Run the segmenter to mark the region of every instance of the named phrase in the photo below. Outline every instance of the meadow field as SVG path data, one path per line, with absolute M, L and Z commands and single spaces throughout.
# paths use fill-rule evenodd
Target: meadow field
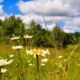
M 42 64 L 41 59 L 44 58 L 40 56 L 39 57 L 38 65 L 38 69 L 37 71 L 36 57 L 35 57 L 32 55 L 26 53 L 26 50 L 29 49 L 34 49 L 31 47 L 23 47 L 22 49 L 16 50 L 12 49 L 12 46 L 10 45 L 2 45 L 1 43 L 0 48 L 0 59 L 7 59 L 7 61 L 12 60 L 12 61 L 9 65 L 5 65 L 0 68 L 2 68 L 7 70 L 6 72 L 5 70 L 1 73 L 0 74 L 0 80 L 80 80 L 80 45 L 79 43 L 76 47 L 76 45 L 68 45 L 67 48 L 62 49 L 48 48 L 49 51 L 49 54 L 45 56 L 44 57 L 45 59 L 46 57 L 46 62 L 45 60 Z M 42 49 L 46 50 L 47 48 L 40 48 L 38 49 Z M 1 61 L 0 63 L 1 65 Z
M 0 80 L 80 80 L 80 32 L 68 33 L 65 32 L 59 25 L 55 25 L 51 32 L 47 28 L 47 26 L 45 21 L 44 19 L 45 27 L 47 29 L 43 29 L 41 24 L 37 24 L 34 20 L 32 20 L 28 27 L 30 28 L 26 28 L 26 26 L 23 21 L 20 17 L 17 17 L 14 15 L 4 19 L 4 21 L 0 20 Z
M 80 0 L 0 0 L 0 80 L 80 80 Z

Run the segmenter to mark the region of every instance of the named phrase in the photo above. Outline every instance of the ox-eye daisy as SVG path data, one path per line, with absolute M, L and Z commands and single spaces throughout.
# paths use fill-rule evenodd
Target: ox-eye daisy
M 18 49 L 22 49 L 24 47 L 22 46 L 12 46 L 12 49 L 17 50 Z
M 45 55 L 50 53 L 49 52 L 48 50 L 38 49 L 34 49 L 30 50 L 26 50 L 27 54 L 30 54 L 36 56 L 36 55 L 45 56 Z
M 22 36 L 26 39 L 31 38 L 33 37 L 29 35 L 27 35 Z
M 15 36 L 10 39 L 12 40 L 16 40 L 20 39 L 20 36 L 16 37 L 18 36 Z

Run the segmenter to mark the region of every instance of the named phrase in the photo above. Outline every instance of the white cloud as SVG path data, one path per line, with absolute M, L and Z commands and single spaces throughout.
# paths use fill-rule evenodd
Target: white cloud
M 0 5 L 0 19 L 4 20 L 6 16 L 7 18 L 8 15 L 4 12 L 3 7 L 3 5 Z
M 65 26 L 63 30 L 66 32 L 75 32 L 76 30 L 80 30 L 80 18 L 74 18 L 71 20 L 69 20 L 65 22 Z
M 48 1 L 44 0 L 34 0 L 36 1 L 25 2 L 21 1 L 17 4 L 21 12 L 26 13 L 32 13 L 45 15 L 52 16 L 74 16 L 76 11 L 76 9 L 73 9 L 71 5 L 69 3 L 65 3 L 61 0 L 46 0 Z
M 52 24 L 46 24 L 48 25 L 42 24 L 43 27 L 42 28 L 47 30 L 52 31 L 56 24 L 54 23 Z
M 51 31 L 57 22 L 62 22 L 62 20 L 65 24 L 64 28 L 62 29 L 66 32 L 73 32 L 78 29 L 80 30 L 80 18 L 74 18 L 66 17 L 56 16 L 58 17 L 50 16 L 44 16 L 47 26 L 47 29 Z M 19 17 L 23 20 L 24 24 L 25 22 L 28 26 L 33 18 L 35 22 L 41 24 L 43 27 L 44 28 L 46 29 L 43 17 L 40 15 L 33 14 L 30 14 L 26 15 L 15 15 Z
M 1 3 L 5 0 L 0 0 L 0 4 Z
M 80 29 L 79 26 L 80 28 L 80 17 L 78 18 L 73 18 L 76 16 L 80 15 L 80 10 L 79 6 L 80 4 L 80 0 L 34 0 L 32 1 L 27 2 L 21 1 L 19 1 L 17 5 L 19 9 L 24 15 L 20 16 L 26 24 L 30 23 L 30 22 L 33 18 L 37 23 L 41 23 L 40 24 L 44 26 L 43 23 L 44 25 L 44 23 L 43 19 L 41 15 L 43 15 L 45 18 L 48 28 L 48 29 L 52 29 L 51 25 L 52 26 L 58 22 L 62 21 L 66 24 L 65 25 L 63 29 L 64 31 L 69 32 L 73 32 L 78 29 Z M 51 23 L 53 24 L 48 24 Z
M 4 14 L 3 7 L 3 5 L 0 5 L 0 16 Z
M 33 20 L 38 24 L 41 24 L 42 26 L 42 28 L 47 29 L 51 31 L 55 25 L 55 22 L 53 21 L 52 20 L 56 17 L 51 18 L 53 17 L 46 16 L 44 17 L 46 22 L 47 28 L 45 25 L 43 17 L 41 15 L 30 14 L 26 15 L 16 15 L 16 16 L 21 18 L 26 25 L 29 25 L 32 19 Z M 58 18 L 56 18 L 56 22 L 58 20 Z M 51 24 L 47 24 L 50 22 L 51 22 Z M 60 21 L 60 18 L 59 19 Z
M 44 20 L 45 18 L 46 23 L 56 23 L 62 21 L 70 20 L 72 18 L 67 17 L 55 16 L 57 17 L 53 16 L 45 16 L 34 14 L 28 14 L 24 15 L 16 15 L 22 18 L 24 22 L 24 23 L 29 24 L 33 18 L 35 22 L 41 24 L 45 21 Z M 43 18 L 44 16 L 44 19 Z
M 5 15 L 0 15 L 0 19 L 4 21 L 6 17 L 7 18 L 11 16 L 11 14 L 7 15 L 8 14 L 2 13 Z
M 46 27 L 42 16 L 34 14 L 30 14 L 26 15 L 16 15 L 16 17 L 20 17 L 26 25 L 29 25 L 32 19 L 34 19 L 36 23 L 40 23 L 43 27 L 41 28 L 47 29 L 50 31 L 51 31 L 57 22 L 64 21 L 65 22 L 65 26 L 64 26 L 63 30 L 68 33 L 71 32 L 75 32 L 75 30 L 80 30 L 80 18 L 75 18 L 63 17 L 59 16 L 55 17 L 47 16 L 44 17 L 47 25 L 47 28 Z M 0 19 L 3 19 L 4 20 L 6 16 L 0 16 Z M 8 17 L 11 15 L 7 16 Z M 48 24 L 49 23 L 51 24 Z
M 31 20 L 35 19 L 33 20 L 37 23 L 42 23 L 42 17 L 38 15 L 33 14 L 29 14 L 27 15 L 16 15 L 18 16 L 22 19 L 24 23 L 29 24 L 30 24 Z
M 35 22 L 40 24 L 44 27 L 42 28 L 45 28 L 44 21 L 42 16 L 44 16 L 47 26 L 48 30 L 54 29 L 53 28 L 57 22 L 64 22 L 65 24 L 64 28 L 62 29 L 66 32 L 74 32 L 76 30 L 80 30 L 80 17 L 78 18 L 74 18 L 75 16 L 80 15 L 80 7 L 79 9 L 80 4 L 80 0 L 36 0 L 25 2 L 21 0 L 21 1 L 18 2 L 17 5 L 19 9 L 24 15 L 15 15 L 21 17 L 22 20 L 24 20 L 22 21 L 28 25 L 31 21 L 33 18 L 35 21 Z M 3 5 L 0 5 L 0 19 L 4 20 L 7 15 L 6 16 L 2 16 L 6 14 L 4 12 L 3 9 Z M 2 0 L 0 0 L 0 3 L 4 1 Z

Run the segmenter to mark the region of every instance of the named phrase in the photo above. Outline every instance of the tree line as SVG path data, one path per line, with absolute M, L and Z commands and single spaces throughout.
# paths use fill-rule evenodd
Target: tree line
M 23 45 L 27 44 L 28 45 L 40 47 L 42 46 L 43 47 L 56 47 L 61 48 L 65 47 L 70 44 L 76 44 L 80 42 L 80 34 L 79 32 L 71 33 L 66 33 L 57 25 L 54 27 L 52 31 L 50 31 L 43 29 L 41 25 L 40 24 L 36 24 L 34 20 L 32 20 L 30 24 L 28 30 L 26 27 L 25 23 L 23 23 L 23 22 L 19 17 L 11 16 L 6 18 L 4 18 L 6 19 L 2 21 L 1 19 L 0 22 L 0 43 L 5 42 L 5 43 L 9 43 L 10 38 L 14 35 L 16 36 L 20 36 L 21 38 L 21 42 L 19 42 L 23 44 Z M 31 35 L 33 36 L 31 40 L 27 40 L 27 43 L 25 43 L 25 40 L 23 38 L 24 35 L 28 35 L 26 34 Z

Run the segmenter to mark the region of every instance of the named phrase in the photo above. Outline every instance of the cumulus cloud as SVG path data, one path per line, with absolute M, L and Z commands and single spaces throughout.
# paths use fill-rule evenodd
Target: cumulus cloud
M 21 12 L 26 13 L 32 13 L 44 15 L 53 16 L 74 16 L 76 11 L 76 9 L 73 9 L 71 5 L 69 3 L 65 3 L 61 0 L 46 0 L 48 1 L 44 0 L 33 0 L 35 1 L 25 2 L 21 1 L 17 4 Z
M 43 18 L 43 16 L 39 15 L 31 14 L 27 14 L 29 15 L 16 15 L 16 17 L 20 17 L 26 25 L 27 28 L 33 19 L 37 24 L 41 24 L 42 26 L 42 28 L 47 29 L 50 31 L 52 30 L 55 25 L 55 22 L 53 20 L 52 22 L 52 17 L 46 16 Z M 45 18 L 46 24 L 48 26 L 45 26 L 44 18 Z M 58 20 L 58 18 L 56 18 L 56 22 Z M 55 18 L 54 16 L 53 18 Z M 51 18 L 51 19 L 50 20 L 50 18 Z M 60 21 L 60 18 L 59 19 Z M 49 23 L 49 24 L 48 25 L 48 23 Z M 50 23 L 51 23 L 51 24 L 50 25 Z
M 19 17 L 23 20 L 24 23 L 29 24 L 30 24 L 31 20 L 33 20 L 38 24 L 44 24 L 44 18 L 47 25 L 49 24 L 50 25 L 55 23 L 56 25 L 57 22 L 64 21 L 70 18 L 64 17 L 56 16 L 58 17 L 50 16 L 45 16 L 34 14 L 29 14 L 25 15 L 15 15 Z
M 43 26 L 43 21 L 44 23 L 42 16 L 40 15 L 43 15 L 44 16 L 48 27 L 50 27 L 52 29 L 50 26 L 52 26 L 58 22 L 62 21 L 66 24 L 65 25 L 63 29 L 64 31 L 69 32 L 73 32 L 78 29 L 80 29 L 79 26 L 80 28 L 80 18 L 73 18 L 76 16 L 80 15 L 80 10 L 79 6 L 80 0 L 33 0 L 28 2 L 20 1 L 19 1 L 17 5 L 19 9 L 24 15 L 20 17 L 24 20 L 24 22 L 28 24 L 33 19 L 38 23 L 42 24 Z M 53 24 L 48 24 L 51 23 Z
M 44 22 L 44 18 L 46 22 L 47 23 L 54 23 L 52 22 L 56 23 L 62 21 L 69 20 L 71 18 L 67 17 L 63 17 L 59 16 L 54 17 L 56 16 L 45 16 L 34 14 L 29 14 L 25 15 L 17 15 L 22 18 L 24 22 L 28 24 L 28 23 L 32 22 L 30 21 L 34 19 L 35 22 L 41 24 Z

